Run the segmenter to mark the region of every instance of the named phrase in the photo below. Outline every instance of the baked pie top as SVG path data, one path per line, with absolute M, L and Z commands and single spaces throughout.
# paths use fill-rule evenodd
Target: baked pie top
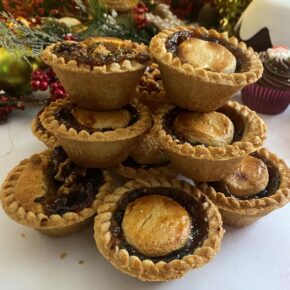
M 98 215 L 95 220 L 95 238 L 99 249 L 104 256 L 116 266 L 126 272 L 143 280 L 164 280 L 173 279 L 184 274 L 188 269 L 200 266 L 206 262 L 218 251 L 223 233 L 220 216 L 214 205 L 196 188 L 175 179 L 170 180 L 163 177 L 157 178 L 137 179 L 127 183 L 105 198 L 103 203 L 99 208 Z M 162 270 L 165 264 L 169 267 L 166 271 Z
M 75 221 L 81 220 L 94 214 L 100 202 L 107 193 L 111 179 L 107 172 L 100 169 L 88 169 L 80 167 L 71 162 L 64 151 L 61 147 L 56 147 L 52 150 L 47 150 L 21 162 L 18 166 L 13 169 L 4 182 L 1 191 L 1 198 L 4 209 L 10 214 L 22 212 L 14 218 L 21 223 L 37 226 L 41 225 L 50 226 L 64 225 L 72 221 L 66 220 L 69 215 Z
M 269 180 L 269 174 L 267 166 L 261 159 L 251 156 L 246 156 L 239 165 L 230 175 L 225 178 L 222 182 L 235 197 L 241 197 L 255 195 L 263 190 L 267 187 Z
M 276 155 L 270 152 L 267 149 L 263 148 L 258 150 L 250 156 L 245 158 L 240 165 L 231 175 L 220 181 L 216 182 L 211 182 L 200 184 L 199 186 L 210 198 L 218 207 L 231 211 L 248 212 L 254 214 L 260 210 L 284 206 L 290 199 L 290 171 L 285 162 Z
M 150 56 L 148 52 L 148 48 L 143 44 L 138 44 L 128 40 L 122 40 L 117 38 L 103 37 L 92 37 L 81 42 L 69 41 L 65 41 L 54 44 L 46 48 L 42 54 L 42 59 L 48 64 L 54 63 L 63 64 L 67 64 L 71 66 L 87 68 L 91 70 L 96 70 L 98 71 L 103 70 L 104 72 L 113 71 L 131 70 L 140 68 L 147 64 L 150 60 Z
M 153 38 L 150 43 L 150 51 L 154 57 L 159 62 L 183 73 L 195 76 L 200 80 L 221 84 L 243 86 L 255 82 L 261 77 L 263 70 L 263 66 L 257 55 L 251 48 L 247 48 L 246 44 L 238 41 L 235 37 L 228 37 L 227 33 L 219 33 L 215 30 L 207 30 L 202 27 L 181 26 L 179 27 L 162 31 Z
M 76 138 L 90 141 L 99 141 L 124 140 L 143 133 L 151 127 L 152 123 L 152 116 L 149 110 L 143 105 L 136 100 L 122 108 L 109 111 L 98 111 L 94 112 L 82 109 L 71 103 L 69 99 L 63 99 L 50 104 L 40 116 L 40 118 L 44 125 L 53 132 L 67 136 L 69 138 Z
M 231 143 L 233 139 L 234 131 L 234 126 L 231 120 L 225 115 L 221 113 L 217 112 L 204 113 L 186 112 L 182 112 L 178 114 L 173 122 L 173 127 L 174 131 L 178 133 L 178 135 L 182 136 L 185 141 L 192 144 L 194 143 L 205 144 L 209 146 L 224 146 Z
M 158 132 L 158 137 L 163 147 L 180 155 L 189 156 L 200 159 L 217 160 L 223 160 L 246 156 L 261 147 L 266 137 L 266 126 L 262 119 L 258 117 L 256 113 L 247 107 L 230 101 L 216 112 L 212 113 L 193 113 L 177 107 L 165 105 L 158 111 L 156 121 L 156 129 Z M 203 116 L 198 119 L 197 125 L 193 125 L 195 116 Z M 213 116 L 212 123 L 214 128 L 211 128 L 211 116 Z M 183 119 L 187 119 L 185 123 Z

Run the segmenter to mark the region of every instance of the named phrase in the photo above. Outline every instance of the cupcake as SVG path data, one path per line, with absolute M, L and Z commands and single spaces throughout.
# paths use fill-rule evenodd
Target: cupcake
M 264 71 L 262 77 L 258 82 L 245 87 L 242 91 L 242 97 L 243 103 L 259 113 L 270 114 L 278 114 L 283 112 L 287 108 L 290 101 L 290 49 L 283 47 L 276 47 L 260 53 L 260 58 L 264 67 Z

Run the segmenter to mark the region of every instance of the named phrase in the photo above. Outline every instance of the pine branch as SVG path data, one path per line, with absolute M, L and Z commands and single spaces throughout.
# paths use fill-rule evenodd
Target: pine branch
M 10 24 L 9 26 L 2 22 L 0 22 L 0 46 L 4 47 L 11 53 L 17 57 L 24 57 L 27 61 L 29 57 L 37 57 L 42 51 L 45 47 L 51 44 L 61 40 L 59 37 L 50 33 L 36 29 L 32 29 L 29 27 L 17 21 L 12 15 L 5 12 L 0 12 L 0 15 Z

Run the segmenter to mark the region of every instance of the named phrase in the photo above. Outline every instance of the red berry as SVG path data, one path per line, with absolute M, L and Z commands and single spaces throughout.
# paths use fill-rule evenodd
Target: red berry
M 8 102 L 8 97 L 6 96 L 2 96 L 1 98 L 1 102 Z
M 53 96 L 54 94 L 54 97 L 58 98 L 62 98 L 64 95 L 64 91 L 60 89 L 57 89 L 55 90 Z
M 38 90 L 40 85 L 40 81 L 38 80 L 34 80 L 32 81 L 31 82 L 31 86 L 33 91 L 37 91 Z
M 48 88 L 48 82 L 46 81 L 41 81 L 39 87 L 40 90 L 43 91 L 47 90 Z
M 50 87 L 52 91 L 56 89 L 58 89 L 60 84 L 57 82 L 55 82 L 51 84 Z

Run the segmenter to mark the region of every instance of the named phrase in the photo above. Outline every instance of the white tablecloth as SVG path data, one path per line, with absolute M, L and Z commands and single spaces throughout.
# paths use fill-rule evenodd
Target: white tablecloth
M 144 283 L 119 272 L 112 266 L 97 252 L 93 237 L 93 229 L 89 228 L 79 233 L 69 237 L 59 239 L 46 237 L 31 229 L 17 224 L 10 220 L 0 208 L 0 290 L 29 290 L 62 289 L 77 290 L 104 289 L 113 290 L 144 289 L 162 290 L 166 289 L 201 290 L 209 289 L 222 290 L 243 290 L 247 289 L 264 290 L 290 290 L 290 205 L 281 209 L 274 212 L 252 225 L 242 229 L 234 229 L 228 228 L 223 241 L 221 250 L 213 261 L 200 269 L 189 272 L 184 279 L 166 283 Z M 6 175 L 18 162 L 34 153 L 46 148 L 43 144 L 34 138 L 30 130 L 31 120 L 38 110 L 29 108 L 24 112 L 15 112 L 7 123 L 0 125 L 0 184 Z M 261 116 L 269 126 L 268 139 L 265 146 L 280 156 L 290 165 L 290 106 L 287 111 L 280 115 L 274 116 Z M 60 258 L 63 253 L 67 254 L 64 258 Z

